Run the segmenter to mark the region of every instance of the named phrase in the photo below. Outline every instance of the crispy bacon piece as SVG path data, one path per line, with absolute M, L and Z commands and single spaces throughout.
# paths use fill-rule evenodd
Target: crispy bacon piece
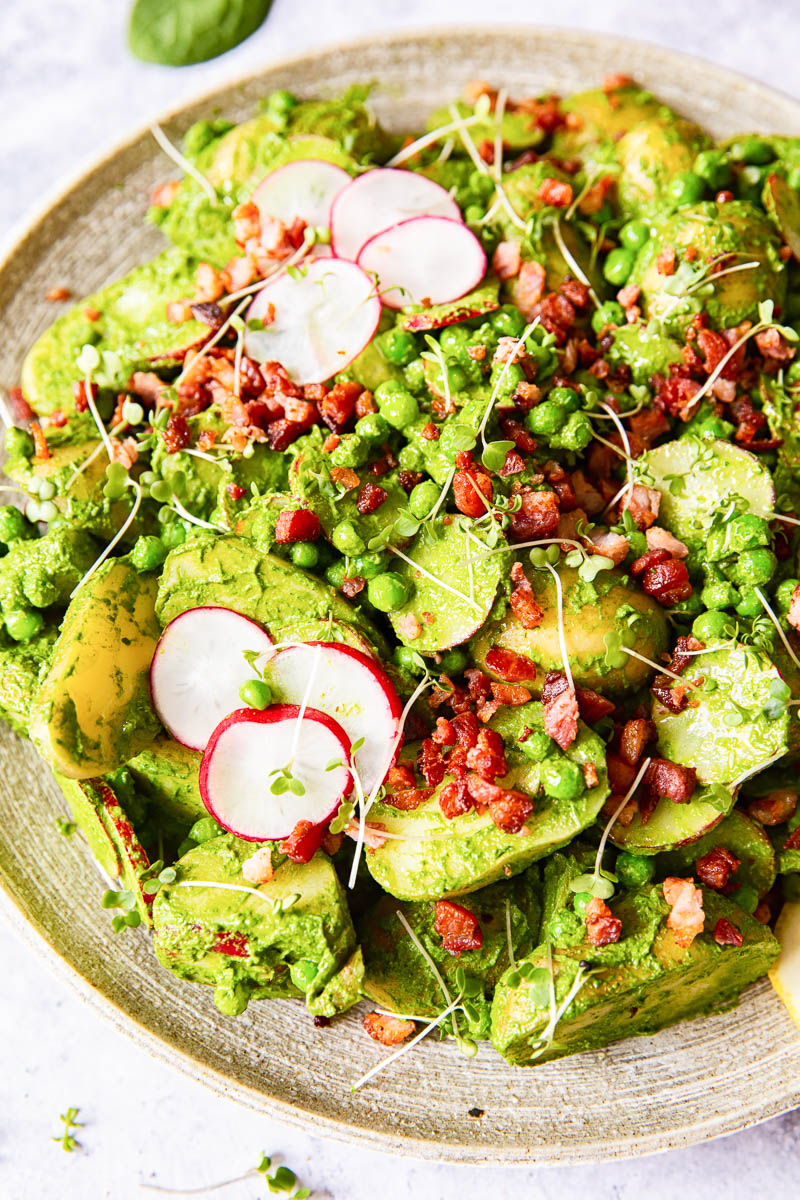
M 440 809 L 447 820 L 451 820 L 470 811 L 473 807 L 473 800 L 467 785 L 466 775 L 462 776 L 447 784 L 442 789 L 439 796 Z
M 164 443 L 168 453 L 174 454 L 190 445 L 191 441 L 191 432 L 185 417 L 179 413 L 174 413 L 169 419 L 163 435 Z
M 519 562 L 514 562 L 511 571 L 511 577 L 514 587 L 510 595 L 509 600 L 513 611 L 523 628 L 532 629 L 538 627 L 544 616 L 544 611 L 535 599 L 531 584 L 526 575 L 522 566 Z M 535 674 L 535 666 L 532 674 L 528 674 L 524 678 L 532 678 Z
M 600 898 L 594 897 L 588 903 L 585 914 L 585 921 L 587 933 L 587 939 L 592 946 L 601 947 L 619 941 L 622 929 L 622 921 L 613 915 L 607 903 Z
M 742 945 L 743 939 L 742 934 L 726 918 L 719 918 L 716 923 L 713 932 L 713 936 L 716 943 L 721 946 L 731 946 L 738 947 Z
M 255 886 L 271 881 L 274 875 L 271 851 L 268 847 L 261 847 L 242 863 L 242 873 L 247 882 Z
M 686 564 L 673 558 L 650 567 L 643 575 L 642 584 L 645 593 L 654 597 L 661 606 L 670 607 L 692 595 L 692 589 Z
M 697 652 L 702 651 L 706 645 L 698 639 L 691 636 L 678 636 L 670 663 L 671 670 L 680 675 L 687 665 L 691 663 Z
M 512 538 L 517 541 L 525 541 L 543 539 L 553 535 L 558 525 L 559 515 L 558 499 L 554 491 L 535 491 L 524 486 L 518 494 L 521 500 L 520 508 L 510 516 L 510 530 Z
M 35 457 L 41 461 L 49 460 L 51 456 L 50 450 L 42 426 L 38 420 L 30 421 L 29 432 L 33 438 Z
M 352 577 L 345 577 L 342 582 L 340 589 L 343 594 L 349 599 L 353 599 L 362 592 L 366 585 L 366 579 L 361 576 L 354 576 Z
M 665 899 L 671 910 L 667 920 L 667 926 L 674 931 L 675 943 L 682 948 L 688 948 L 696 936 L 704 931 L 703 892 L 695 887 L 692 878 L 668 877 L 663 884 L 663 892 Z
M 790 834 L 783 844 L 783 850 L 800 849 L 800 827 L 798 827 Z
M 435 788 L 424 788 L 412 787 L 388 793 L 384 798 L 384 803 L 402 811 L 410 811 L 417 808 L 434 794 Z
M 482 945 L 482 932 L 477 917 L 469 910 L 448 900 L 438 900 L 436 904 L 434 926 L 435 932 L 441 936 L 443 949 L 452 955 L 459 956 L 463 951 L 479 950 Z
M 486 665 L 488 670 L 497 675 L 503 680 L 510 683 L 517 683 L 535 679 L 537 672 L 536 665 L 528 658 L 515 652 L 499 647 L 491 647 L 486 656 Z
M 640 484 L 639 483 L 625 493 L 619 505 L 620 512 L 629 511 L 640 531 L 647 530 L 657 520 L 661 499 L 661 494 L 658 490 Z
M 180 186 L 180 180 L 173 180 L 157 186 L 153 189 L 150 198 L 150 206 L 166 208 L 170 206 Z
M 686 803 L 691 799 L 696 787 L 696 772 L 694 768 L 681 765 L 662 758 L 653 758 L 648 767 L 643 780 L 644 789 L 655 800 L 665 797 L 677 805 Z
M 559 746 L 563 750 L 567 750 L 577 736 L 579 711 L 577 699 L 575 692 L 567 687 L 548 703 L 545 704 L 544 725 L 544 730 Z
M 519 241 L 502 241 L 498 245 L 493 255 L 492 264 L 495 273 L 502 282 L 519 275 L 521 264 L 521 253 Z
M 645 448 L 650 448 L 656 439 L 670 432 L 669 422 L 662 412 L 653 407 L 634 414 L 628 418 L 628 424 L 630 429 L 642 442 Z
M 474 803 L 480 806 L 488 805 L 490 816 L 494 824 L 506 833 L 520 833 L 527 819 L 533 811 L 534 806 L 531 798 L 525 794 L 514 789 L 506 789 L 482 779 L 476 774 L 472 773 L 467 776 L 467 786 Z
M 472 518 L 483 517 L 489 510 L 493 494 L 493 484 L 487 472 L 471 468 L 457 471 L 453 479 L 453 490 L 455 503 L 460 512 Z
M 573 195 L 573 190 L 571 185 L 548 176 L 542 181 L 537 193 L 538 197 L 544 204 L 560 208 L 567 207 L 572 203 Z
M 649 551 L 660 551 L 675 559 L 685 559 L 689 552 L 688 547 L 666 530 L 656 525 L 654 525 L 647 529 L 645 535 Z
M 354 381 L 345 381 L 336 384 L 325 396 L 318 401 L 318 407 L 320 415 L 325 423 L 333 432 L 340 432 L 354 416 L 357 401 L 364 390 L 361 384 Z
M 635 767 L 642 755 L 647 744 L 652 741 L 656 740 L 657 734 L 655 723 L 646 718 L 634 718 L 627 721 L 623 727 L 620 737 L 619 756 L 629 767 Z
M 493 699 L 499 706 L 518 706 L 528 702 L 532 698 L 529 689 L 518 684 L 500 683 L 492 681 L 491 686 Z
M 279 843 L 279 849 L 293 862 L 302 864 L 309 862 L 321 845 L 325 832 L 325 826 L 321 824 L 315 825 L 306 820 L 301 820 L 296 825 L 291 834 Z
M 385 780 L 385 786 L 388 792 L 392 792 L 414 787 L 416 784 L 416 776 L 412 765 L 408 762 L 404 762 L 390 767 Z
M 508 769 L 504 751 L 504 745 L 502 737 L 493 730 L 483 728 L 478 731 L 476 744 L 467 751 L 466 764 L 470 770 L 475 771 L 481 778 L 491 782 L 507 773 Z
M 280 544 L 315 541 L 320 536 L 321 528 L 319 520 L 315 513 L 309 510 L 302 509 L 285 510 L 279 514 L 276 523 L 276 541 Z
M 787 362 L 793 358 L 796 352 L 796 348 L 788 343 L 776 328 L 772 327 L 756 334 L 755 341 L 762 355 L 775 361 L 781 363 Z
M 546 273 L 544 268 L 540 263 L 533 261 L 528 261 L 522 263 L 512 291 L 514 302 L 524 315 L 527 321 L 532 321 L 537 314 L 537 308 L 544 294 L 546 279 Z
M 435 787 L 442 782 L 447 769 L 441 746 L 430 738 L 426 738 L 421 743 L 417 757 L 417 765 L 420 772 L 429 786 Z
M 630 764 L 617 753 L 613 751 L 608 751 L 606 761 L 609 782 L 612 792 L 621 796 L 627 793 L 636 776 L 636 767 Z
M 416 1029 L 415 1021 L 374 1012 L 365 1015 L 362 1020 L 363 1027 L 368 1035 L 374 1040 L 385 1046 L 396 1046 L 405 1041 Z
M 363 515 L 371 513 L 377 510 L 384 502 L 388 497 L 388 493 L 380 487 L 368 481 L 362 487 L 359 493 L 356 503 L 356 507 L 359 513 Z
M 766 826 L 772 826 L 784 823 L 794 815 L 798 802 L 798 793 L 789 789 L 779 789 L 764 797 L 756 798 L 747 805 L 747 814 Z
M 730 875 L 736 872 L 741 862 L 730 850 L 723 846 L 717 846 L 697 860 L 695 872 L 700 881 L 706 886 L 715 890 L 722 891 L 727 887 Z
M 606 531 L 592 530 L 589 535 L 588 540 L 594 552 L 610 558 L 615 566 L 623 562 L 631 548 L 627 538 L 610 530 Z
M 688 702 L 687 689 L 682 685 L 676 684 L 672 678 L 664 674 L 656 675 L 650 688 L 651 694 L 669 711 L 675 713 L 681 712 Z

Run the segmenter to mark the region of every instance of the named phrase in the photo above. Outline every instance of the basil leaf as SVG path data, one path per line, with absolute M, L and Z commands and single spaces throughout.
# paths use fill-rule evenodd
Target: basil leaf
M 128 35 L 129 46 L 135 56 L 145 61 L 170 66 L 183 66 L 212 59 L 230 50 L 251 35 L 266 20 L 272 0 L 136 0 L 131 13 Z

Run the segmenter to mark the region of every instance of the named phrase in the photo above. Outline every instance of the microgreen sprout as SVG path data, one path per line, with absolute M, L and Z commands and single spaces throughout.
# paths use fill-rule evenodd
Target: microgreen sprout
M 617 880 L 616 875 L 602 869 L 602 859 L 608 839 L 615 823 L 631 798 L 635 793 L 651 762 L 651 758 L 647 757 L 642 763 L 630 787 L 610 817 L 604 829 L 596 854 L 594 868 L 591 874 L 580 875 L 570 882 L 570 889 L 576 893 L 588 893 L 594 897 L 606 900 L 614 895 L 614 884 Z
M 59 1118 L 64 1127 L 62 1133 L 50 1139 L 59 1144 L 65 1152 L 71 1153 L 82 1147 L 74 1135 L 73 1130 L 84 1127 L 77 1119 L 79 1108 L 70 1106 Z
M 134 490 L 135 496 L 134 502 L 126 519 L 113 538 L 87 571 L 69 595 L 71 600 L 76 595 L 111 554 L 133 523 L 138 513 L 142 500 L 142 489 L 138 481 L 128 478 L 125 486 L 130 487 Z
M 61 836 L 70 837 L 76 832 L 77 827 L 75 823 L 58 816 L 56 819 L 56 826 Z
M 754 587 L 753 590 L 775 627 L 788 654 L 795 666 L 800 667 L 800 660 L 793 650 L 783 629 L 780 621 L 776 614 L 759 587 Z
M 559 1022 L 591 974 L 581 962 L 571 987 L 557 1009 L 554 1005 L 554 996 L 551 990 L 551 1014 L 547 1025 L 537 1041 L 538 1048 L 528 1061 L 537 1059 L 548 1050 L 554 1039 L 556 1029 Z M 552 981 L 552 958 L 550 973 Z
M 151 134 L 165 154 L 199 184 L 213 206 L 217 207 L 218 199 L 216 191 L 210 182 L 189 159 L 185 157 L 169 139 L 158 124 L 154 124 L 150 130 Z
M 83 383 L 85 398 L 91 414 L 99 433 L 110 463 L 114 458 L 113 448 L 107 429 L 101 419 L 94 400 L 92 375 L 100 364 L 100 356 L 95 346 L 85 343 L 76 359 L 76 364 L 84 376 Z
M 420 574 L 445 591 L 466 603 L 478 613 L 482 612 L 479 606 L 464 593 L 455 588 L 430 572 L 395 546 L 390 543 L 385 546 L 392 554 L 400 558 Z
M 226 1188 L 258 1175 L 265 1181 L 270 1192 L 274 1194 L 282 1193 L 290 1196 L 292 1200 L 306 1200 L 312 1194 L 308 1187 L 298 1185 L 297 1175 L 289 1168 L 280 1164 L 273 1170 L 273 1163 L 270 1156 L 262 1152 L 259 1164 L 241 1175 L 205 1186 L 186 1188 L 169 1188 L 154 1184 L 144 1183 L 140 1185 L 143 1189 L 163 1194 L 180 1196 L 201 1195 Z
M 567 246 L 563 236 L 558 215 L 552 218 L 552 227 L 554 238 L 560 254 L 575 278 L 587 287 L 589 295 L 596 309 L 600 309 L 600 301 L 588 277 Z
M 488 446 L 485 435 L 485 430 L 501 389 L 506 380 L 509 369 L 516 361 L 524 347 L 525 342 L 532 332 L 539 324 L 539 316 L 529 323 L 515 343 L 504 363 L 502 369 L 499 373 L 479 425 L 478 432 L 485 452 Z
M 490 178 L 494 184 L 497 199 L 505 211 L 510 221 L 524 234 L 527 230 L 526 223 L 514 208 L 501 182 L 494 176 L 481 156 L 466 124 L 465 118 L 460 114 L 456 105 L 452 103 L 449 108 L 455 129 L 458 133 L 464 147 L 478 172 Z
M 550 563 L 546 561 L 545 566 L 552 576 L 555 584 L 557 601 L 557 617 L 559 642 L 564 672 L 570 692 L 575 692 L 573 677 L 567 651 L 563 615 L 563 591 L 560 577 L 558 573 Z
M 760 333 L 772 328 L 776 329 L 785 340 L 791 342 L 797 342 L 799 334 L 790 326 L 784 326 L 774 320 L 774 304 L 772 300 L 768 299 L 761 302 L 758 306 L 759 321 L 736 340 L 711 373 L 698 392 L 694 395 L 692 403 L 695 409 L 700 402 L 712 389 L 715 383 L 719 379 L 728 363 L 746 342 Z
M 137 896 L 132 890 L 123 890 L 117 891 L 108 889 L 101 897 L 101 906 L 105 909 L 115 909 L 120 910 L 112 919 L 111 925 L 114 933 L 120 933 L 126 928 L 137 928 L 141 923 L 141 916 L 137 908 Z
M 415 156 L 423 150 L 453 133 L 458 131 L 462 125 L 469 126 L 481 122 L 484 118 L 477 113 L 472 116 L 464 117 L 459 116 L 458 121 L 452 121 L 440 126 L 405 146 L 384 164 L 389 168 L 397 166 Z

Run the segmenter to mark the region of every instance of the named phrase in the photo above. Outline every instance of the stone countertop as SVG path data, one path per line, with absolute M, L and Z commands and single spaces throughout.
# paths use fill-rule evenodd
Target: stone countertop
M 0 1027 L 5 1038 L 0 1087 L 0 1195 L 10 1200 L 57 1194 L 61 1200 L 119 1200 L 151 1194 L 141 1185 L 157 1183 L 166 1188 L 195 1188 L 243 1175 L 265 1151 L 294 1168 L 303 1182 L 335 1200 L 402 1200 L 483 1200 L 489 1178 L 485 1170 L 420 1164 L 317 1139 L 237 1106 L 144 1053 L 103 1021 L 55 976 L 41 957 L 0 924 L 0 952 L 7 980 L 0 994 Z M 338 0 L 276 0 L 268 23 L 246 43 L 217 61 L 176 71 L 138 63 L 126 53 L 122 38 L 129 0 L 3 0 L 0 93 L 5 116 L 0 144 L 0 237 L 40 205 L 58 183 L 126 133 L 190 97 L 280 57 L 368 33 L 451 23 L 487 23 L 486 8 L 476 0 Z M 491 1187 L 498 1196 L 608 1200 L 662 1200 L 721 1192 L 730 1200 L 761 1193 L 790 1197 L 798 1194 L 796 1162 L 800 1153 L 800 1111 L 730 1138 L 659 1157 L 602 1166 L 491 1171 Z M 652 41 L 705 57 L 796 92 L 800 25 L 793 0 L 774 0 L 769 6 L 722 0 L 712 6 L 681 0 L 666 5 L 630 0 L 562 0 L 557 11 L 538 0 L 505 0 L 502 20 L 584 28 Z M 68 1157 L 51 1138 L 59 1132 L 59 1114 L 69 1106 L 80 1107 L 82 1150 Z M 263 1181 L 254 1175 L 213 1194 L 248 1200 L 267 1195 Z

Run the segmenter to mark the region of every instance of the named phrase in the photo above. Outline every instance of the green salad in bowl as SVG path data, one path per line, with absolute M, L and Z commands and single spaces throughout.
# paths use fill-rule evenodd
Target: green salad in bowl
M 161 253 L 63 312 L 30 350 L 6 407 L 7 505 L 0 509 L 0 714 L 50 766 L 111 887 L 103 896 L 116 930 L 147 926 L 160 968 L 212 989 L 217 1008 L 232 1018 L 263 998 L 297 998 L 321 1026 L 366 999 L 365 1031 L 393 1051 L 356 1086 L 435 1030 L 471 1056 L 485 1039 L 511 1064 L 532 1065 L 733 1005 L 746 985 L 774 968 L 800 865 L 797 763 L 800 746 L 799 428 L 800 138 L 743 135 L 722 145 L 629 79 L 617 76 L 578 96 L 518 98 L 477 83 L 403 139 L 374 120 L 366 86 L 329 101 L 273 92 L 249 121 L 201 120 L 177 147 L 153 131 L 181 174 L 156 187 L 147 216 L 165 235 Z

